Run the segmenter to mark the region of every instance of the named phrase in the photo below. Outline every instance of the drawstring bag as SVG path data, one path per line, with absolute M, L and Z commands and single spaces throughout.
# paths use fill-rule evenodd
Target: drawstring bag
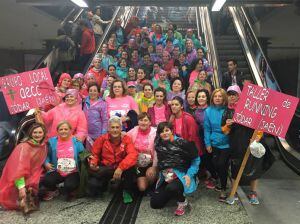
M 264 146 L 260 143 L 256 141 L 253 141 L 250 145 L 250 149 L 251 155 L 252 155 L 257 158 L 260 158 L 264 156 L 266 152 L 266 150 Z

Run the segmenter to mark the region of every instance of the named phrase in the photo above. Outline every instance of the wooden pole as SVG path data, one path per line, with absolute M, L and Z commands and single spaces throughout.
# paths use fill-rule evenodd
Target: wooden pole
M 249 157 L 250 153 L 250 144 L 256 139 L 258 131 L 256 129 L 253 134 L 244 157 L 240 168 L 237 176 L 233 184 L 229 197 L 231 200 L 234 196 L 237 190 L 237 188 L 239 184 L 241 178 L 245 167 Z

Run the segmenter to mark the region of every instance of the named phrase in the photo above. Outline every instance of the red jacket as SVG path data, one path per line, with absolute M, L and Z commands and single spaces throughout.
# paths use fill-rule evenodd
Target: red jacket
M 82 33 L 81 45 L 80 50 L 80 55 L 92 54 L 95 50 L 95 40 L 93 30 L 89 29 L 85 29 Z
M 98 70 L 100 71 L 95 71 L 93 68 L 93 67 L 89 69 L 88 73 L 90 73 L 94 74 L 94 76 L 96 80 L 98 85 L 101 87 L 103 80 L 107 75 L 107 73 L 104 69 Z
M 121 140 L 121 143 L 118 145 L 113 145 L 110 141 L 110 136 L 107 132 L 107 134 L 101 136 L 94 142 L 92 150 L 92 154 L 93 158 L 91 159 L 90 163 L 96 165 L 112 166 L 115 168 L 119 168 L 123 171 L 135 166 L 137 160 L 138 154 L 130 137 L 125 135 Z
M 198 126 L 193 116 L 188 113 L 183 111 L 182 114 L 182 136 L 179 136 L 186 140 L 194 142 L 198 150 L 200 157 L 203 153 L 202 151 L 203 145 L 198 135 L 199 131 L 198 130 Z M 173 121 L 169 121 L 173 124 L 174 133 L 176 133 L 176 131 L 175 118 Z

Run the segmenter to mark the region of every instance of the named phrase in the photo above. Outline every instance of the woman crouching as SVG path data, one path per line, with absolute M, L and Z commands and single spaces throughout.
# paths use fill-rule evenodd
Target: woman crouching
M 200 158 L 198 155 L 198 151 L 194 143 L 185 140 L 173 135 L 171 123 L 163 122 L 158 125 L 155 143 L 155 148 L 157 155 L 158 162 L 159 178 L 156 186 L 156 190 L 151 199 L 150 204 L 152 208 L 157 209 L 163 208 L 168 201 L 173 198 L 177 200 L 178 207 L 175 211 L 175 215 L 181 216 L 185 214 L 185 210 L 188 205 L 188 202 L 185 196 L 193 192 L 197 189 L 196 174 L 197 174 L 200 162 Z

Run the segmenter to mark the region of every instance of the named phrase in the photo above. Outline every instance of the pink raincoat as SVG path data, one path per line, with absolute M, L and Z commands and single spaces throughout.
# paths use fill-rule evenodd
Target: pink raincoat
M 42 166 L 46 158 L 47 154 L 47 149 L 45 144 L 39 145 L 35 145 L 28 141 L 20 144 L 16 146 L 9 158 L 4 168 L 3 173 L 0 180 L 0 205 L 6 209 L 17 209 L 18 207 L 19 192 L 15 185 L 15 181 L 23 177 L 24 177 L 25 181 L 26 188 L 32 187 L 37 195 L 41 175 L 43 170 Z
M 56 130 L 57 126 L 61 121 L 65 120 L 69 122 L 72 127 L 72 134 L 78 138 L 82 141 L 86 138 L 88 132 L 87 129 L 87 123 L 85 115 L 81 108 L 81 105 L 76 105 L 71 107 L 66 105 L 67 104 L 63 103 L 59 105 L 58 105 L 49 111 L 47 112 L 42 112 L 42 118 L 45 123 L 47 127 L 48 134 L 47 137 L 50 138 L 58 135 Z

